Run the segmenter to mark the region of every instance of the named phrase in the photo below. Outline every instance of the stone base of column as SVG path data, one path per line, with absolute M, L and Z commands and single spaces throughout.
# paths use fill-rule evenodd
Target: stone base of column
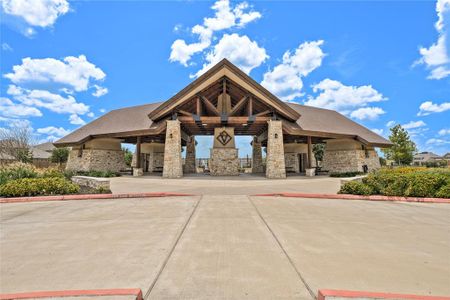
M 238 149 L 234 148 L 211 148 L 210 169 L 210 174 L 213 176 L 235 176 L 239 175 L 239 168 Z
M 164 155 L 163 178 L 179 178 L 183 177 L 182 161 L 181 152 L 181 133 L 180 122 L 177 120 L 168 120 L 167 122 L 165 144 L 164 151 Z
M 266 177 L 272 179 L 282 179 L 286 178 L 285 158 L 284 151 L 283 135 L 282 126 L 282 122 L 278 120 L 270 120 L 268 123 L 268 139 L 267 146 L 266 169 Z
M 307 168 L 309 169 L 305 169 L 305 174 L 307 177 L 311 177 L 315 176 L 315 173 L 316 169 L 314 168 Z
M 133 168 L 133 176 L 143 176 L 144 173 L 142 168 Z

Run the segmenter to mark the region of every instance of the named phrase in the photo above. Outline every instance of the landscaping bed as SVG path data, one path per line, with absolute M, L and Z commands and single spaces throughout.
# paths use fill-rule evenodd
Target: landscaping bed
M 71 182 L 71 177 L 76 173 L 70 172 L 65 172 L 56 168 L 51 168 L 39 169 L 32 165 L 23 163 L 15 163 L 5 167 L 0 170 L 0 197 L 12 197 L 35 196 L 55 195 L 86 194 L 111 193 L 109 189 L 102 186 L 84 186 Z M 116 173 L 101 172 L 97 172 L 93 175 L 112 175 Z
M 430 168 L 408 167 L 400 168 L 383 168 L 377 171 L 371 173 L 360 181 L 351 181 L 343 184 L 339 192 L 341 194 L 370 195 L 401 196 L 404 197 L 419 197 L 442 198 L 450 198 L 450 169 L 446 168 Z

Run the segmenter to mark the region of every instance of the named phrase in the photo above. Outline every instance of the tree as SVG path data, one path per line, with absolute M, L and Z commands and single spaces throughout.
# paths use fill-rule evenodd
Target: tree
M 0 154 L 11 157 L 15 160 L 23 162 L 28 163 L 32 162 L 33 156 L 32 158 L 31 145 L 33 144 L 32 140 L 32 132 L 30 128 L 24 127 L 12 127 L 7 129 L 5 128 L 0 128 Z
M 55 148 L 57 149 L 53 149 L 52 154 L 50 158 L 53 163 L 58 163 L 60 167 L 62 165 L 60 164 L 67 162 L 69 154 L 69 149 L 67 148 Z
M 396 125 L 390 129 L 391 133 L 389 139 L 393 144 L 390 148 L 382 149 L 385 155 L 386 159 L 395 161 L 399 165 L 409 165 L 413 160 L 413 155 L 417 150 L 415 143 L 411 140 L 409 135 L 407 131 L 400 125 Z
M 325 147 L 325 144 L 321 143 L 319 144 L 314 144 L 313 147 L 312 152 L 313 150 L 315 160 L 316 162 L 316 166 L 319 166 L 318 162 L 323 160 L 324 151 Z
M 122 150 L 124 154 L 124 159 L 127 166 L 131 166 L 132 161 L 133 157 L 133 153 L 128 149 L 126 148 L 122 148 Z

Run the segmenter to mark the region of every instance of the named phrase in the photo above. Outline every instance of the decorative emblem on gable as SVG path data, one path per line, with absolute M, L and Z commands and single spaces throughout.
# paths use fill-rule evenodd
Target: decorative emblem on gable
M 224 146 L 229 143 L 232 139 L 232 137 L 224 130 L 218 135 L 216 139 Z

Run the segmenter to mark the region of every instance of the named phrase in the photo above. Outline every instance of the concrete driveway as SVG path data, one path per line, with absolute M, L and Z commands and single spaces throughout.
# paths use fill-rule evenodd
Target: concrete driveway
M 416 204 L 265 197 L 251 197 L 243 195 L 205 195 L 193 197 L 102 200 L 5 204 L 0 205 L 0 293 L 45 290 L 118 288 L 141 288 L 147 299 L 313 299 L 319 288 L 346 289 L 428 295 L 450 295 L 450 204 Z

